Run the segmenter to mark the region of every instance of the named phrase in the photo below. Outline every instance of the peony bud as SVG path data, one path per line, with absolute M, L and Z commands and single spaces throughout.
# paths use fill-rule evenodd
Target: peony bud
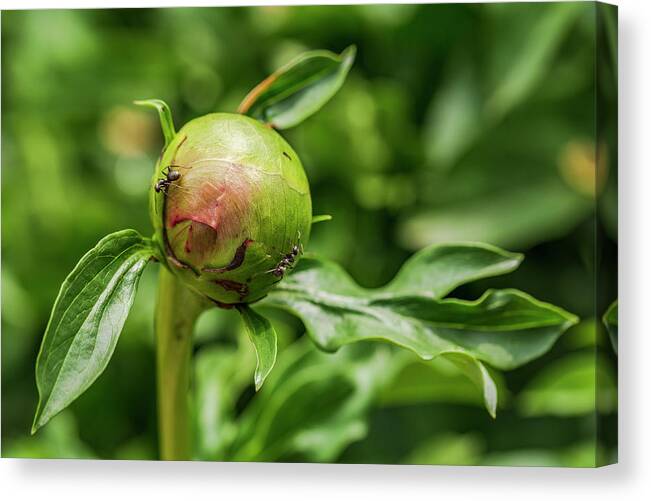
M 296 263 L 309 237 L 311 221 L 311 201 L 308 182 L 301 163 L 296 153 L 276 131 L 249 117 L 225 113 L 214 113 L 192 120 L 181 129 L 166 148 L 159 162 L 152 191 L 151 214 L 157 237 L 171 270 L 193 289 L 222 305 L 253 302 L 263 297 Z

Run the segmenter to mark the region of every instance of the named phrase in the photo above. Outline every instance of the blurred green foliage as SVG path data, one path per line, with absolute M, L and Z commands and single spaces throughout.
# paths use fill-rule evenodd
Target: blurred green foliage
M 607 387 L 598 406 L 607 424 L 615 422 L 616 396 L 612 349 L 594 332 L 604 327 L 594 307 L 596 266 L 610 277 L 616 270 L 616 149 L 612 143 L 595 144 L 595 5 L 590 3 L 395 5 L 165 9 L 20 11 L 2 13 L 2 449 L 3 456 L 54 457 L 156 458 L 156 434 L 152 319 L 156 285 L 155 268 L 146 271 L 133 309 L 108 370 L 90 390 L 34 437 L 28 435 L 37 398 L 33 372 L 37 352 L 58 287 L 80 256 L 106 234 L 129 226 L 148 235 L 147 189 L 162 139 L 155 115 L 130 105 L 134 99 L 160 97 L 171 105 L 177 125 L 211 111 L 231 111 L 255 84 L 301 51 L 324 48 L 337 52 L 354 43 L 358 58 L 341 92 L 316 115 L 284 135 L 301 156 L 311 182 L 315 214 L 333 214 L 333 221 L 316 225 L 308 249 L 340 262 L 362 286 L 383 285 L 413 251 L 429 243 L 456 240 L 484 241 L 527 254 L 522 267 L 513 274 L 461 287 L 454 295 L 474 299 L 489 286 L 514 286 L 581 316 L 586 321 L 570 330 L 547 356 L 499 378 L 501 406 L 495 421 L 483 410 L 479 391 L 445 360 L 424 363 L 387 347 L 346 347 L 336 355 L 321 354 L 304 341 L 302 324 L 292 317 L 270 313 L 281 339 L 278 365 L 260 394 L 255 395 L 251 383 L 255 362 L 236 314 L 215 310 L 204 315 L 197 328 L 194 394 L 196 456 L 205 459 L 480 464 L 594 465 L 595 459 L 595 348 L 604 353 L 598 368 Z M 614 69 L 613 37 L 597 61 Z M 606 434 L 598 452 L 612 458 L 616 437 Z M 595 264 L 595 232 L 603 233 L 600 262 Z M 616 70 L 605 76 L 604 87 L 616 93 Z M 595 223 L 595 196 L 603 200 Z

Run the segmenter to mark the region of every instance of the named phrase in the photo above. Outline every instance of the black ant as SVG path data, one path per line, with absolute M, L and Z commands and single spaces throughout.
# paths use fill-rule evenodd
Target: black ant
M 155 186 L 155 191 L 158 193 L 162 192 L 167 193 L 169 186 L 174 182 L 181 178 L 181 173 L 174 168 L 181 167 L 172 163 L 163 169 L 162 173 L 164 177 L 158 180 Z M 182 140 L 177 144 L 172 160 L 174 162 L 179 149 L 186 140 L 188 136 L 184 136 Z
M 303 247 L 300 241 L 300 233 L 299 231 L 298 239 L 298 243 L 294 245 L 288 253 L 283 255 L 281 259 L 275 267 L 267 271 L 261 272 L 248 279 L 247 282 L 250 282 L 260 274 L 272 274 L 280 280 L 283 278 L 285 273 L 294 266 L 296 259 L 299 254 L 303 254 Z M 269 254 L 267 257 L 271 257 Z
M 155 191 L 159 194 L 162 190 L 166 194 L 169 187 L 173 182 L 178 180 L 182 176 L 178 170 L 173 169 L 174 165 L 170 165 L 165 168 L 164 173 L 165 177 L 158 180 L 155 186 Z
M 302 246 L 298 245 L 294 245 L 289 253 L 285 254 L 275 268 L 267 272 L 281 279 L 282 279 L 287 270 L 292 268 L 295 262 L 296 258 L 302 251 Z

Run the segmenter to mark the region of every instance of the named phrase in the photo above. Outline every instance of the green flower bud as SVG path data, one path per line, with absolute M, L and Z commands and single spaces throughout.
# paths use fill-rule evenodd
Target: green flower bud
M 274 130 L 251 118 L 238 114 L 215 113 L 189 121 L 175 136 L 161 156 L 153 183 L 150 211 L 156 234 L 170 269 L 194 290 L 223 305 L 253 302 L 263 297 L 296 263 L 309 237 L 312 213 L 308 181 L 298 156 L 285 140 Z

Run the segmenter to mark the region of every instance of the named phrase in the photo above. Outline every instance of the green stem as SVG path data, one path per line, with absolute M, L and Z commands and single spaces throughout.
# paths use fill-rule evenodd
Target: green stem
M 155 314 L 155 324 L 157 367 L 157 386 L 159 441 L 160 457 L 164 460 L 186 460 L 191 459 L 189 413 L 188 409 L 193 327 L 198 317 L 205 307 L 205 301 L 182 284 L 171 272 L 161 265 L 158 296 Z

